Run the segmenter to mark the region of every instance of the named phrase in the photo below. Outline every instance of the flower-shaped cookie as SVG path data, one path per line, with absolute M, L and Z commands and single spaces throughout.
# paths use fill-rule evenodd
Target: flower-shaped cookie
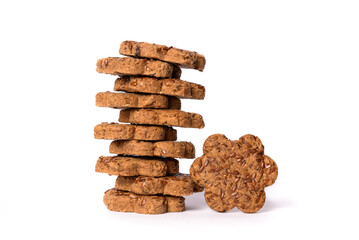
M 205 198 L 208 206 L 217 211 L 221 212 L 228 211 L 235 207 L 246 213 L 252 213 L 256 212 L 264 205 L 265 199 L 265 195 L 264 188 L 273 184 L 277 178 L 278 170 L 276 163 L 269 157 L 264 154 L 264 146 L 259 138 L 250 134 L 242 136 L 239 140 L 233 141 L 229 140 L 225 135 L 220 134 L 216 134 L 208 137 L 204 143 L 203 148 L 203 155 L 195 160 L 190 169 L 191 176 L 195 183 L 205 188 Z

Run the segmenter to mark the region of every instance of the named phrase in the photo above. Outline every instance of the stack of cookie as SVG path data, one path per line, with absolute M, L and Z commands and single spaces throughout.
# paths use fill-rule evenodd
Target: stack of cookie
M 204 123 L 201 115 L 189 112 L 181 111 L 181 98 L 192 99 L 203 99 L 205 95 L 204 86 L 181 80 L 181 67 L 196 69 L 202 71 L 205 65 L 205 57 L 197 53 L 166 46 L 141 42 L 127 41 L 121 43 L 120 54 L 128 57 L 111 57 L 97 60 L 97 72 L 120 76 L 114 83 L 114 92 L 101 92 L 96 95 L 96 106 L 121 109 L 118 123 L 102 123 L 96 126 L 94 130 L 96 139 L 106 139 L 113 140 L 110 145 L 109 152 L 118 155 L 98 158 L 95 171 L 118 176 L 114 188 L 107 191 L 104 197 L 104 202 L 108 209 L 113 211 L 132 212 L 151 214 L 157 214 L 167 212 L 179 212 L 185 209 L 183 197 L 204 189 L 195 185 L 188 174 L 179 174 L 179 162 L 174 158 L 195 158 L 195 149 L 192 143 L 177 141 L 177 131 L 172 127 L 204 128 Z

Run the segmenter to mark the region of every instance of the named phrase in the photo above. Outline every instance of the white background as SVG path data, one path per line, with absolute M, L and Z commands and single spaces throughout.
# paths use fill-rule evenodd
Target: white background
M 0 56 L 1 152 L 0 239 L 135 239 L 141 237 L 145 239 L 209 237 L 244 239 L 261 239 L 265 238 L 294 239 L 331 237 L 335 238 L 358 239 L 357 225 L 358 213 L 358 147 L 359 16 L 359 1 L 283 1 L 183 1 L 85 1 L 2 1 L 0 5 Z M 101 122 L 118 120 L 118 110 L 95 108 L 95 94 L 100 91 L 112 90 L 115 77 L 97 73 L 94 66 L 98 58 L 118 55 L 119 44 L 125 40 L 147 41 L 196 51 L 206 56 L 207 64 L 204 72 L 184 69 L 182 79 L 206 85 L 206 97 L 204 101 L 183 100 L 183 110 L 202 114 L 207 125 L 203 130 L 178 128 L 179 139 L 193 142 L 200 157 L 204 140 L 211 134 L 222 133 L 235 140 L 247 132 L 260 136 L 265 146 L 265 152 L 278 163 L 279 175 L 276 184 L 266 189 L 267 199 L 265 206 L 256 214 L 245 214 L 237 210 L 226 213 L 217 213 L 208 208 L 201 192 L 186 198 L 187 211 L 153 216 L 108 211 L 102 202 L 103 192 L 114 185 L 114 177 L 93 172 L 99 155 L 108 155 L 109 141 L 93 140 L 93 127 Z M 192 160 L 183 159 L 180 165 L 182 172 L 188 172 Z

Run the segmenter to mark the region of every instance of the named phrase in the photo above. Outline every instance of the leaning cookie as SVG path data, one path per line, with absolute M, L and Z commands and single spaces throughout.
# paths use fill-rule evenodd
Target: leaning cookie
M 116 180 L 116 184 L 115 188 L 121 190 L 133 192 L 138 194 L 147 195 L 161 194 L 165 195 L 178 196 L 185 196 L 193 194 L 195 192 L 202 191 L 196 187 L 191 178 L 189 174 L 176 174 L 162 177 L 152 177 L 140 176 L 130 177 L 118 176 Z
M 157 59 L 160 60 L 176 64 L 184 68 L 189 68 L 198 70 L 203 71 L 206 63 L 205 57 L 197 52 L 180 49 L 172 47 L 168 47 L 163 45 L 147 43 L 145 42 L 125 41 L 121 43 L 120 50 L 120 54 L 130 56 L 149 58 Z
M 236 207 L 246 213 L 253 213 L 258 211 L 264 205 L 265 199 L 265 195 L 264 188 L 274 183 L 278 174 L 278 169 L 276 163 L 269 157 L 264 154 L 264 147 L 258 137 L 249 134 L 242 136 L 238 141 L 232 141 L 221 134 L 216 134 L 207 138 L 203 146 L 203 155 L 195 160 L 191 166 L 190 170 L 191 176 L 195 183 L 205 188 L 205 198 L 208 206 L 217 211 L 224 212 Z
M 103 200 L 108 209 L 112 211 L 129 212 L 134 212 L 144 214 L 160 214 L 168 212 L 181 212 L 185 210 L 185 200 L 183 197 L 165 196 L 160 196 L 152 195 L 148 196 L 144 195 L 140 195 L 115 189 L 111 189 L 107 191 L 106 190 Z

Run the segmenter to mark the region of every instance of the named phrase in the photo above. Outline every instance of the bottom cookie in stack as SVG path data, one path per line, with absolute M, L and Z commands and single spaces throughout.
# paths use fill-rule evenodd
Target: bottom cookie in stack
M 185 210 L 185 199 L 182 197 L 178 197 L 159 195 L 141 195 L 130 192 L 122 191 L 114 188 L 105 192 L 104 198 L 104 202 L 108 209 L 112 211 L 129 212 L 133 212 L 145 214 L 159 214 L 167 212 L 181 212 Z

